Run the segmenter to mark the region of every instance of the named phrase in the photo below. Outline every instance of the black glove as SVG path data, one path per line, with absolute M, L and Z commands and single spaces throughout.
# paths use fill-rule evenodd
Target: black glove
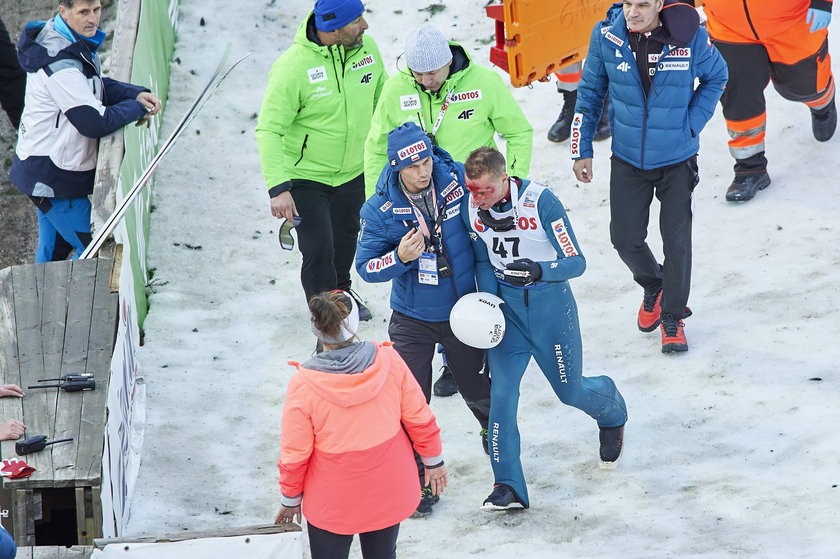
M 522 287 L 529 285 L 540 280 L 542 276 L 542 269 L 540 264 L 529 259 L 520 259 L 506 265 L 504 272 L 504 279 L 512 285 Z

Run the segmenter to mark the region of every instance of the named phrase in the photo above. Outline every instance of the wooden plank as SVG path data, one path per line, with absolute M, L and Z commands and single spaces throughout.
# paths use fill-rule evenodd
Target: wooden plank
M 35 545 L 35 526 L 34 528 L 35 516 L 34 497 L 32 489 L 19 489 L 15 491 L 15 500 L 13 512 L 15 519 L 14 527 L 15 531 L 13 535 L 16 543 L 20 545 Z
M 72 262 L 72 268 L 66 301 L 67 326 L 64 339 L 61 375 L 85 372 L 87 365 L 87 353 L 92 322 L 93 294 L 95 288 L 96 270 L 96 262 L 89 260 L 77 260 Z M 57 393 L 57 400 L 54 429 L 54 439 L 72 438 L 74 440 L 50 447 L 53 465 L 53 478 L 56 482 L 77 480 L 75 465 L 79 445 L 83 402 L 87 395 L 96 392 L 70 392 L 54 389 Z
M 105 222 L 116 207 L 116 189 L 119 177 L 119 171 L 125 153 L 124 140 L 124 130 L 121 128 L 114 133 L 105 137 L 100 140 L 92 204 L 92 217 L 94 231 L 98 230 Z M 115 80 L 129 82 L 133 61 L 134 48 L 139 27 L 141 0 L 119 0 L 114 35 L 111 49 L 108 75 Z
M 44 269 L 44 283 L 39 285 L 39 299 L 42 303 L 41 312 L 41 333 L 45 378 L 55 378 L 61 375 L 67 312 L 68 283 L 71 279 L 72 264 L 68 261 L 46 263 L 39 266 Z M 50 425 L 55 425 L 55 406 L 47 411 Z M 53 395 L 57 398 L 56 389 L 39 389 L 46 392 L 48 402 Z M 24 388 L 29 394 L 30 390 L 26 385 Z
M 17 559 L 89 559 L 94 551 L 92 546 L 83 546 L 82 545 L 69 547 L 52 546 L 18 547 Z
M 98 549 L 103 549 L 106 545 L 117 544 L 146 543 L 161 543 L 182 541 L 205 538 L 228 537 L 285 533 L 290 532 L 301 532 L 301 527 L 296 524 L 289 523 L 280 525 L 271 524 L 246 526 L 204 531 L 187 531 L 155 536 L 110 538 L 94 539 L 94 546 Z
M 85 487 L 75 487 L 75 505 L 77 534 L 77 542 L 84 545 L 90 543 L 87 539 L 86 531 L 85 510 Z
M 41 332 L 41 305 L 39 300 L 38 283 L 39 275 L 43 286 L 44 264 L 12 267 L 14 297 L 14 306 L 20 375 L 20 384 L 28 394 L 23 400 L 22 416 L 17 418 L 27 426 L 26 437 L 41 435 L 52 436 L 53 423 L 49 419 L 54 416 L 56 397 L 54 390 L 26 390 L 28 386 L 36 384 L 39 379 L 46 378 L 44 367 Z M 53 478 L 51 452 L 38 452 L 26 456 L 25 461 L 37 470 L 32 477 L 11 482 L 18 487 L 32 487 L 36 481 Z M 4 445 L 4 456 L 14 456 L 13 443 L 9 454 L 5 451 L 8 447 Z
M 86 372 L 94 375 L 97 385 L 96 390 L 86 393 L 82 403 L 81 422 L 75 467 L 77 483 L 89 486 L 99 485 L 101 481 L 101 470 L 110 374 L 110 366 L 114 345 L 114 333 L 117 317 L 119 298 L 118 293 L 112 293 L 109 286 L 112 261 L 101 257 L 90 261 L 97 265 L 92 308 L 92 322 L 87 352 L 88 358 Z
M 0 384 L 20 384 L 20 371 L 18 363 L 16 325 L 14 309 L 14 299 L 13 280 L 10 267 L 0 270 Z M 4 422 L 8 419 L 13 418 L 19 419 L 23 417 L 22 402 L 21 398 L 5 397 L 0 399 L 0 422 Z M 10 457 L 14 456 L 14 441 L 4 441 L 0 447 L 0 456 Z
M 101 487 L 99 485 L 91 487 L 92 495 L 93 530 L 90 534 L 90 539 L 89 543 L 92 544 L 95 538 L 101 538 L 103 534 L 103 516 L 101 498 Z

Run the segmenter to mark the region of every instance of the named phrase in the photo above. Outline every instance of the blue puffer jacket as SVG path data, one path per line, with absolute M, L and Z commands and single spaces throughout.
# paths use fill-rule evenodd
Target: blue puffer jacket
M 691 6 L 666 0 L 660 19 L 671 41 L 664 47 L 647 98 L 642 85 L 635 58 L 629 43 L 629 34 L 621 3 L 614 4 L 607 13 L 607 18 L 594 26 L 587 58 L 578 90 L 571 142 L 572 159 L 589 158 L 593 156 L 592 142 L 606 92 L 609 87 L 613 154 L 636 167 L 647 170 L 681 162 L 697 154 L 699 147 L 699 134 L 711 117 L 728 78 L 726 63 L 711 42 L 705 29 L 699 26 L 699 18 Z M 695 90 L 695 78 L 700 78 Z
M 460 215 L 460 203 L 465 194 L 463 164 L 453 161 L 447 152 L 435 145 L 433 159 L 433 179 L 438 205 L 445 199 L 445 217 L 442 223 L 442 234 L 444 250 L 453 274 L 448 277 L 438 277 L 439 285 L 420 284 L 418 277 L 418 260 L 405 264 L 397 257 L 397 248 L 402 237 L 417 224 L 410 204 L 400 188 L 397 172 L 385 167 L 376 186 L 376 193 L 367 200 L 360 212 L 361 226 L 355 260 L 356 269 L 364 280 L 372 283 L 392 281 L 391 309 L 420 320 L 431 322 L 448 322 L 451 308 L 460 297 L 475 290 L 473 253 L 469 237 Z M 432 225 L 427 219 L 430 229 Z

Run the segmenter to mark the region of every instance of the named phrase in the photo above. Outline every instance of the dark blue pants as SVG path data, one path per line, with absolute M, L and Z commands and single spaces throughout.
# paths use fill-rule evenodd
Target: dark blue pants
M 316 527 L 309 523 L 307 525 L 312 559 L 347 559 L 354 535 L 338 534 Z M 398 524 L 376 531 L 360 533 L 359 536 L 363 559 L 394 559 L 396 555 L 396 545 L 400 524 Z

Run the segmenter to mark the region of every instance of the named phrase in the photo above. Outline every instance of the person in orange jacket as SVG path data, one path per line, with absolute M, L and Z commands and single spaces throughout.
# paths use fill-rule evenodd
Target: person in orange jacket
M 752 199 L 758 190 L 766 188 L 770 183 L 765 152 L 766 105 L 763 91 L 771 80 L 778 92 L 786 99 L 803 103 L 810 108 L 813 134 L 818 141 L 825 142 L 833 136 L 837 121 L 834 83 L 829 52 L 827 27 L 831 19 L 832 0 L 703 0 L 708 32 L 729 66 L 729 80 L 721 100 L 723 112 L 730 137 L 729 149 L 735 160 L 735 178 L 726 193 L 726 200 L 740 202 Z
M 303 364 L 290 362 L 298 371 L 289 382 L 283 413 L 280 458 L 281 506 L 274 523 L 301 521 L 301 503 L 307 522 L 312 559 L 348 557 L 353 536 L 358 533 L 364 558 L 394 557 L 400 522 L 412 515 L 420 500 L 419 482 L 411 444 L 424 461 L 426 484 L 436 496 L 447 487 L 447 474 L 441 455 L 440 429 L 419 385 L 390 342 L 380 343 L 358 341 L 355 334 L 359 323 L 359 306 L 347 292 L 333 291 L 314 296 L 310 301 L 312 330 L 322 342 L 325 350 Z

